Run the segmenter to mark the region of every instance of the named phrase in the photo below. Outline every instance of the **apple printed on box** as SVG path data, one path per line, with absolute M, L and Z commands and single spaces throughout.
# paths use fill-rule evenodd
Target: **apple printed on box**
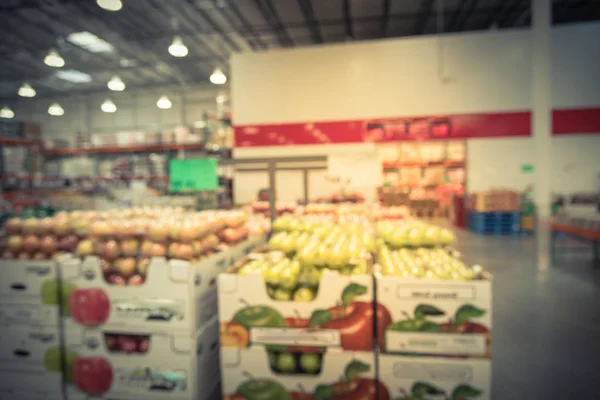
M 486 274 L 485 279 L 464 281 L 431 280 L 382 276 L 376 276 L 377 302 L 391 313 L 392 321 L 385 329 L 384 341 L 379 344 L 384 353 L 416 354 L 446 356 L 462 356 L 491 358 L 492 306 L 492 277 Z
M 204 323 L 216 314 L 216 280 L 219 272 L 226 267 L 227 254 L 212 257 L 195 264 L 179 260 L 167 260 L 163 258 L 152 258 L 146 283 L 138 286 L 123 286 L 111 285 L 105 281 L 99 259 L 93 256 L 87 258 L 83 261 L 74 258 L 61 262 L 63 278 L 63 296 L 66 300 L 65 316 L 83 326 L 93 327 L 100 326 L 111 326 L 135 330 L 160 330 L 192 334 Z
M 441 357 L 412 357 L 384 354 L 379 354 L 378 359 L 378 366 L 379 378 L 393 399 L 400 400 L 427 399 L 470 400 L 491 400 L 491 360 L 445 358 Z
M 93 397 L 114 398 L 125 400 L 135 400 L 139 399 L 160 400 L 167 398 L 177 400 L 190 400 L 205 399 L 219 382 L 218 369 L 214 367 L 219 364 L 218 337 L 218 320 L 214 318 L 193 337 L 169 334 L 149 334 L 150 340 L 147 353 L 127 353 L 111 352 L 105 340 L 103 331 L 98 328 L 71 328 L 67 337 L 66 386 L 67 399 L 85 399 Z M 76 340 L 81 344 L 75 345 Z
M 325 353 L 320 374 L 316 375 L 289 375 L 273 373 L 269 365 L 269 360 L 266 347 L 260 346 L 255 346 L 246 349 L 236 348 L 221 348 L 222 389 L 225 399 L 236 399 L 254 400 L 263 399 L 292 400 L 314 399 L 318 400 L 373 399 L 390 400 L 386 389 L 375 377 L 375 353 L 359 352 L 349 352 L 332 349 L 328 349 Z
M 10 369 L 11 371 L 27 373 L 28 372 L 55 373 L 60 377 L 62 373 L 62 355 L 61 350 L 60 333 L 57 327 L 48 327 L 44 328 L 38 327 L 6 326 L 0 326 L 0 370 Z
M 13 260 L 9 261 L 3 260 L 0 263 L 0 275 L 2 279 L 0 286 L 0 324 L 4 325 L 41 326 L 59 326 L 59 294 L 58 267 L 55 261 Z
M 336 347 L 351 351 L 372 351 L 374 346 L 373 319 L 373 277 L 369 275 L 356 275 L 346 276 L 335 272 L 323 271 L 316 297 L 311 302 L 279 301 L 270 298 L 267 293 L 265 282 L 259 273 L 249 273 L 243 276 L 231 273 L 220 274 L 218 285 L 219 299 L 218 303 L 221 326 L 221 345 L 232 347 L 247 347 L 251 345 L 265 345 L 285 347 L 293 346 L 306 347 Z M 382 328 L 391 322 L 389 315 L 378 308 L 377 313 L 377 322 Z

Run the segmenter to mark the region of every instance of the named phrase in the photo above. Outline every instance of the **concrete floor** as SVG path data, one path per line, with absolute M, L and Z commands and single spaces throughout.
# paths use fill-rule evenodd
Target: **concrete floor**
M 581 247 L 577 243 L 564 239 L 568 250 L 559 252 L 553 264 L 548 270 L 539 271 L 536 266 L 535 240 L 531 237 L 482 236 L 459 231 L 459 248 L 464 254 L 469 263 L 480 264 L 494 275 L 493 295 L 494 305 L 492 351 L 493 355 L 493 398 L 497 400 L 530 399 L 534 400 L 583 399 L 600 399 L 600 268 L 593 269 L 591 247 Z

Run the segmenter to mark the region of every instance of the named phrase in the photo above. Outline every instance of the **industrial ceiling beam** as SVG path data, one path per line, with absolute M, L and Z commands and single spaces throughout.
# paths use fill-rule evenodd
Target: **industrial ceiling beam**
M 244 29 L 247 33 L 251 35 L 255 42 L 259 45 L 264 49 L 268 48 L 267 44 L 262 40 L 259 34 L 257 34 L 252 26 L 249 22 L 243 15 L 237 7 L 234 2 L 234 0 L 225 0 L 229 10 L 230 10 L 241 23 Z
M 293 47 L 295 43 L 294 42 L 287 32 L 287 29 L 283 26 L 277 13 L 271 2 L 268 0 L 253 0 L 262 16 L 275 34 L 276 37 L 279 43 L 282 47 Z
M 381 27 L 381 37 L 386 37 L 387 35 L 389 20 L 390 13 L 391 9 L 391 0 L 383 0 L 382 8 Z
M 206 11 L 202 9 L 196 4 L 194 0 L 187 0 L 187 4 L 199 14 L 204 20 L 210 26 L 214 32 L 221 36 L 224 42 L 228 44 L 232 50 L 237 52 L 241 50 L 237 43 L 230 38 L 228 34 L 224 32 L 218 24 L 210 17 Z
M 319 23 L 315 15 L 313 7 L 311 0 L 297 0 L 300 8 L 303 14 L 307 26 L 312 38 L 313 43 L 322 44 L 324 41 L 319 24 Z
M 352 20 L 350 0 L 344 0 L 343 3 L 343 10 L 346 34 L 346 36 L 350 38 L 355 39 Z
M 467 0 L 466 3 L 463 3 L 462 16 L 459 15 L 456 22 L 452 27 L 452 32 L 460 31 L 464 30 L 477 5 L 480 0 Z
M 416 22 L 413 31 L 417 35 L 425 33 L 426 28 L 430 18 L 432 14 L 434 4 L 434 0 L 422 0 L 420 4 L 418 15 L 419 15 Z

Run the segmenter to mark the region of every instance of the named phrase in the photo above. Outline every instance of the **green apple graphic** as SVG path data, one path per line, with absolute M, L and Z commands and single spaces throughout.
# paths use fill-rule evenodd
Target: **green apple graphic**
M 232 321 L 240 324 L 249 329 L 253 327 L 260 327 L 283 328 L 288 326 L 286 319 L 276 310 L 267 306 L 257 305 L 259 306 L 248 306 L 240 310 L 233 316 Z
M 236 392 L 249 400 L 291 400 L 291 396 L 283 386 L 277 382 L 271 380 L 261 379 L 256 380 L 251 380 L 243 383 L 237 388 Z

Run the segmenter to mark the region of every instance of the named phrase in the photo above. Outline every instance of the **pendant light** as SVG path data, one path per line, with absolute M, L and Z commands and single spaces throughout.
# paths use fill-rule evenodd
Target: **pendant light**
M 115 104 L 112 100 L 108 99 L 107 98 L 101 106 L 101 110 L 106 113 L 113 113 L 117 111 L 117 108 Z
M 108 81 L 107 85 L 110 90 L 115 91 L 121 91 L 125 90 L 126 86 L 124 82 L 122 81 L 120 77 L 116 76 L 114 76 Z
M 172 107 L 172 103 L 167 96 L 162 96 L 158 99 L 157 103 L 157 107 L 161 109 L 169 109 Z
M 183 57 L 187 56 L 188 52 L 188 49 L 183 42 L 180 36 L 175 36 L 171 45 L 169 46 L 168 50 L 171 55 L 175 57 Z
M 0 118 L 3 118 L 10 119 L 14 118 L 14 114 L 13 110 L 8 107 L 4 107 L 0 109 Z
M 227 82 L 227 78 L 226 76 L 220 68 L 216 67 L 210 77 L 210 82 L 217 85 L 221 85 L 226 83 Z
M 64 115 L 64 109 L 57 103 L 53 103 L 48 109 L 48 113 L 53 116 L 60 116 Z
M 20 87 L 18 91 L 18 95 L 22 97 L 26 97 L 30 98 L 35 96 L 36 95 L 36 91 L 27 83 L 23 83 Z
M 49 66 L 57 68 L 61 68 L 65 65 L 65 61 L 56 50 L 50 50 L 49 52 L 44 59 L 44 63 Z
M 97 4 L 102 8 L 109 11 L 119 11 L 122 7 L 122 1 L 120 0 L 97 0 Z

